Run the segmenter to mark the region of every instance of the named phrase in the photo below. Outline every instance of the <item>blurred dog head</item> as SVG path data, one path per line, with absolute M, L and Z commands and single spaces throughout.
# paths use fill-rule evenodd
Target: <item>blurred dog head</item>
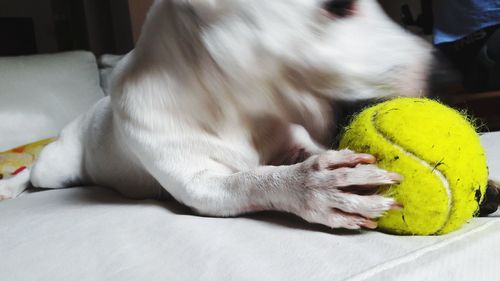
M 346 100 L 380 98 L 392 96 L 425 96 L 433 58 L 431 46 L 415 36 L 408 33 L 390 20 L 374 0 L 184 0 L 156 0 L 156 15 L 169 25 L 169 31 L 162 30 L 160 26 L 147 28 L 150 37 L 165 37 L 164 41 L 175 39 L 180 49 L 178 53 L 191 63 L 199 63 L 209 61 L 230 81 L 249 84 L 248 86 L 287 80 L 319 95 Z M 206 59 L 195 61 L 202 56 Z

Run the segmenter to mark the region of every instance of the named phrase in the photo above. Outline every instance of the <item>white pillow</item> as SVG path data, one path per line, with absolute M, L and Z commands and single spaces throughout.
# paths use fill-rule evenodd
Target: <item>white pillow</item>
M 95 57 L 89 52 L 78 51 L 58 54 L 14 57 L 0 57 L 0 151 L 45 138 L 56 136 L 62 128 L 104 96 L 103 92 L 100 86 L 99 73 Z

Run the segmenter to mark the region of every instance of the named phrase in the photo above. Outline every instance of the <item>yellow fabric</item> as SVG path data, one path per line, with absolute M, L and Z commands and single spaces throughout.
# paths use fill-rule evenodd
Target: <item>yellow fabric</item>
M 4 152 L 0 152 L 0 179 L 4 179 L 12 177 L 17 172 L 21 169 L 29 167 L 36 161 L 41 150 L 48 144 L 54 141 L 56 139 L 50 138 L 26 145 L 15 148 Z
M 412 98 L 398 98 L 366 109 L 358 115 L 346 129 L 340 144 L 340 148 L 347 148 L 360 152 L 371 153 L 377 157 L 379 167 L 399 173 L 405 177 L 401 184 L 387 187 L 381 192 L 393 197 L 400 203 L 404 205 L 404 209 L 390 211 L 378 221 L 380 229 L 392 233 L 418 235 L 445 234 L 458 229 L 475 214 L 486 190 L 488 175 L 485 153 L 475 129 L 468 120 L 457 111 L 432 100 Z M 441 178 L 438 176 L 439 171 L 449 184 L 450 197 Z

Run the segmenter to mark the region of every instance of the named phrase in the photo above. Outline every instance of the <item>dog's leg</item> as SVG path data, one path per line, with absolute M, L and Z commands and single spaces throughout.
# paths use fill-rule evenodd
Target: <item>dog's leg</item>
M 0 200 L 12 199 L 16 197 L 29 187 L 30 180 L 34 187 L 53 188 L 62 188 L 70 186 L 79 181 L 82 173 L 81 164 L 82 159 L 81 152 L 81 146 L 77 143 L 77 139 L 66 134 L 62 134 L 61 138 L 54 142 L 48 145 L 43 149 L 33 167 L 24 170 L 17 175 L 9 179 L 4 180 L 0 180 Z
M 46 146 L 41 152 L 37 160 L 31 170 L 30 181 L 34 187 L 49 188 L 62 188 L 72 186 L 82 180 L 83 176 L 83 148 L 82 143 L 85 119 L 82 115 L 63 129 L 58 139 L 54 142 Z
M 25 190 L 29 187 L 30 169 L 24 169 L 23 171 L 13 177 L 8 179 L 0 180 L 0 201 L 14 198 L 21 194 Z
M 51 188 L 64 188 L 75 184 L 80 180 L 82 171 L 81 164 L 82 161 L 81 148 L 78 144 L 71 142 L 74 140 L 70 140 L 63 138 L 65 139 L 60 139 L 44 148 L 32 169 L 30 180 L 34 187 Z
M 318 143 L 313 140 L 305 128 L 299 125 L 291 124 L 289 127 L 289 143 L 285 146 L 287 146 L 286 151 L 282 152 L 277 158 L 272 160 L 269 164 L 278 165 L 289 165 L 299 163 L 304 161 L 313 155 L 317 155 L 323 153 L 328 150 L 325 147 Z
M 47 145 L 41 152 L 38 158 L 32 167 L 24 170 L 20 173 L 12 178 L 4 180 L 0 180 L 0 200 L 12 199 L 16 197 L 29 187 L 30 181 L 35 187 L 52 188 L 61 188 L 70 186 L 75 180 L 79 178 L 82 172 L 81 166 L 82 158 L 82 151 L 80 143 L 75 132 L 76 124 L 70 124 L 62 133 L 60 138 L 54 142 Z
M 190 165 L 204 168 L 196 171 L 189 180 L 178 177 L 176 181 L 184 183 L 174 187 L 171 181 L 162 183 L 162 175 L 156 177 L 162 184 L 176 199 L 189 206 L 201 214 L 215 216 L 232 216 L 250 212 L 269 210 L 275 210 L 293 213 L 310 222 L 322 224 L 334 228 L 342 227 L 356 230 L 361 227 L 374 228 L 376 224 L 372 219 L 378 217 L 389 209 L 398 207 L 394 200 L 372 193 L 381 185 L 398 183 L 401 179 L 399 175 L 382 170 L 371 164 L 375 162 L 373 156 L 345 151 L 329 151 L 311 157 L 304 162 L 288 166 L 263 166 L 250 170 L 232 173 L 219 164 L 198 161 Z

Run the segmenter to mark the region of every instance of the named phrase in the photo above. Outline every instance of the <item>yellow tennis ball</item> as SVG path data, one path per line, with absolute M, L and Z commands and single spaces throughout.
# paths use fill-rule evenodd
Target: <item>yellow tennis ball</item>
M 378 160 L 378 167 L 401 174 L 405 178 L 401 184 L 388 186 L 382 189 L 381 193 L 392 197 L 404 206 L 401 210 L 391 210 L 378 221 L 380 230 L 392 233 L 415 235 L 435 235 L 448 233 L 459 228 L 477 212 L 486 189 L 488 174 L 485 152 L 473 125 L 459 112 L 433 100 L 414 98 L 398 98 L 366 109 L 356 116 L 346 129 L 340 143 L 340 147 L 374 155 Z

